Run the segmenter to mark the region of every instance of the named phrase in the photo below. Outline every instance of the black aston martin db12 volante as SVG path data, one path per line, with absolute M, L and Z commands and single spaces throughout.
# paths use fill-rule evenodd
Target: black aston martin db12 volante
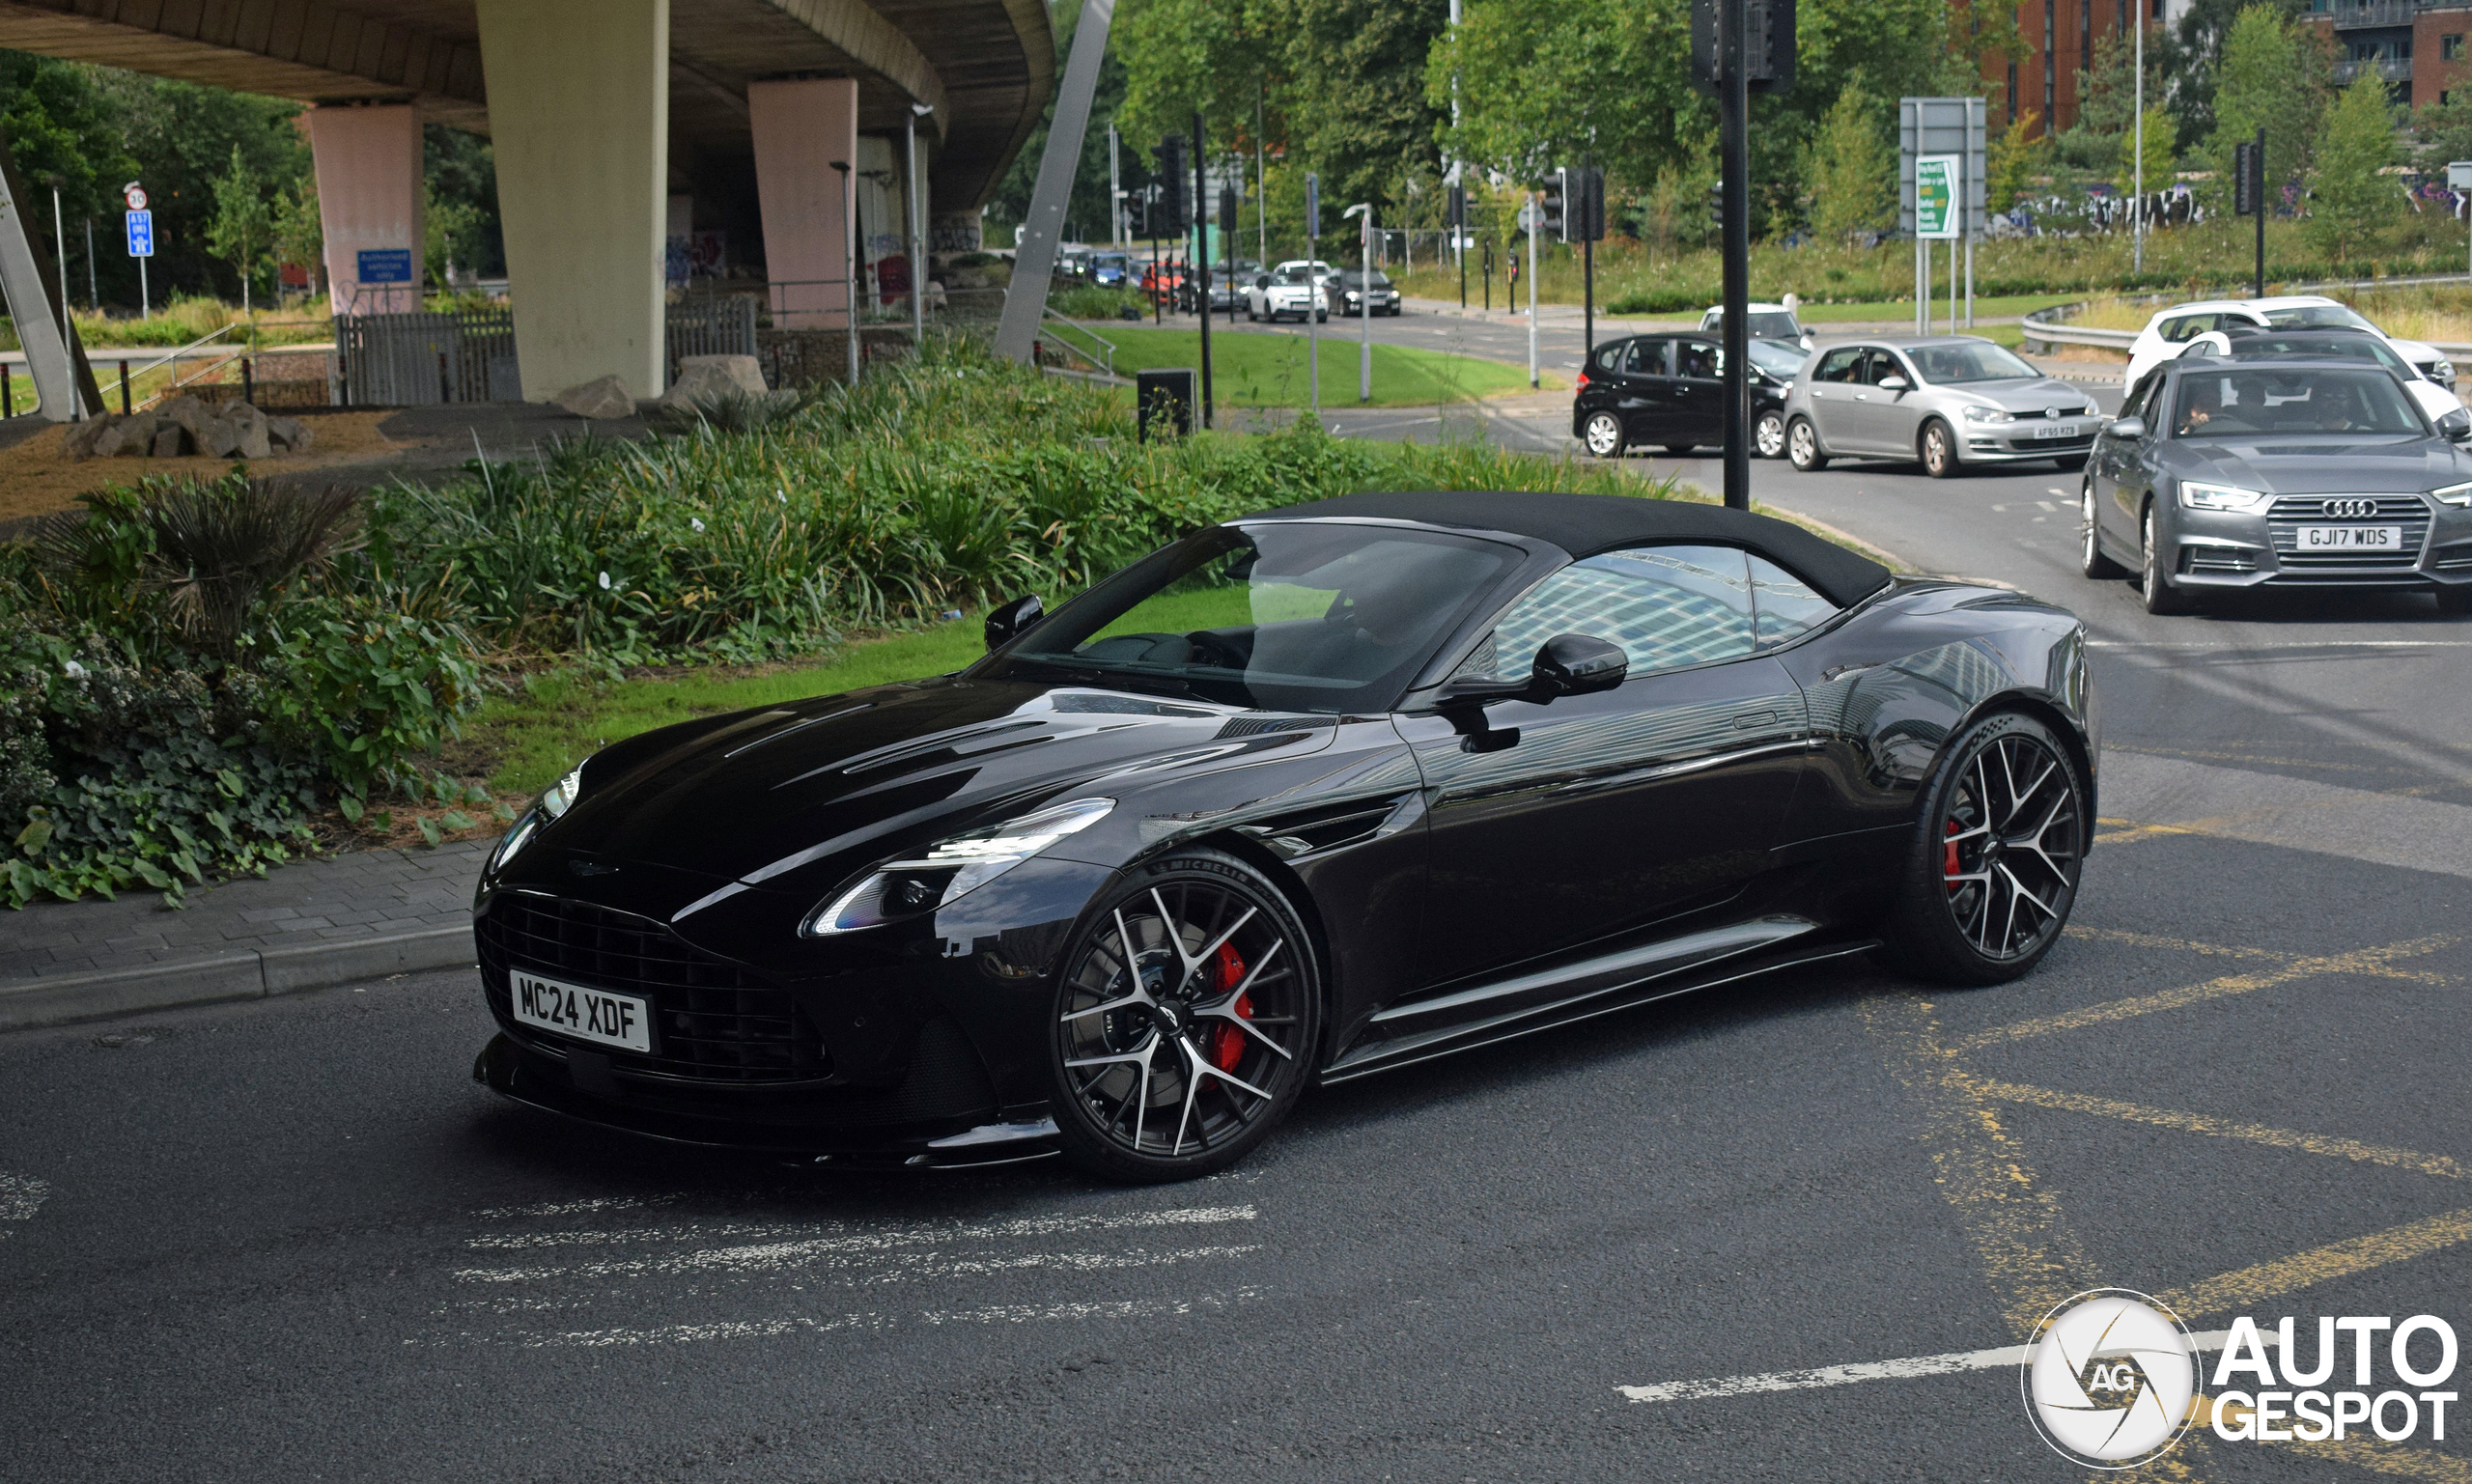
M 1787 523 L 1715 507 L 1608 496 L 1474 492 L 1359 495 L 1250 516 L 1188 535 L 1049 613 L 1021 598 L 988 618 L 989 655 L 958 673 L 669 726 L 601 750 L 547 793 L 497 847 L 474 916 L 486 998 L 499 1025 L 474 1075 L 524 1103 L 648 1134 L 849 1162 L 981 1163 L 1057 1151 L 1117 1179 L 1175 1179 L 1224 1166 L 1257 1143 L 1314 1081 L 1335 1082 L 1685 991 L 1876 948 L 1911 972 L 1965 984 L 2012 978 L 2049 950 L 2069 912 L 2093 813 L 2094 715 L 2078 622 L 2014 591 L 1909 579 Z

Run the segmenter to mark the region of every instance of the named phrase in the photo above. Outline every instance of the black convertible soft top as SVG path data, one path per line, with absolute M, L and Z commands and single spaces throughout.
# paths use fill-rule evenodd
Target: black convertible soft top
M 1785 521 L 1723 507 L 1651 498 L 1554 492 L 1401 491 L 1361 493 L 1261 512 L 1242 518 L 1360 518 L 1408 520 L 1464 529 L 1498 531 L 1548 541 L 1577 558 L 1649 543 L 1695 543 L 1734 546 L 1759 552 L 1799 574 L 1833 602 L 1845 607 L 1881 589 L 1892 577 L 1888 568 Z

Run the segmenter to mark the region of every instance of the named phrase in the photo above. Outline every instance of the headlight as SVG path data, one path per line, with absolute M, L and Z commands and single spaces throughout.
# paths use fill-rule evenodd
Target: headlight
M 1056 841 L 1095 824 L 1113 808 L 1114 799 L 1081 798 L 940 842 L 919 857 L 885 862 L 814 913 L 801 925 L 801 936 L 819 937 L 856 932 L 935 910 L 1014 868 Z
M 548 819 L 554 820 L 562 816 L 575 802 L 581 791 L 583 765 L 579 764 L 543 794 L 538 806 Z
M 2472 482 L 2446 487 L 2430 491 L 2430 497 L 2443 504 L 2458 507 L 2472 505 Z M 2465 415 L 2459 412 L 2450 416 L 2460 416 Z
M 1961 410 L 1965 420 L 1972 423 L 2007 423 L 2014 421 L 2013 413 L 1995 407 L 1973 406 L 1964 406 Z
M 2217 511 L 2245 512 L 2257 510 L 2267 502 L 2269 495 L 2244 489 L 2184 480 L 2179 486 L 2179 500 L 2183 508 Z

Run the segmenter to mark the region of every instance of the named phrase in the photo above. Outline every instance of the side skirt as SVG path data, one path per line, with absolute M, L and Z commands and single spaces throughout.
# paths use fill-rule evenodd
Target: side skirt
M 1335 1084 L 1647 1004 L 1657 1000 L 1787 969 L 1866 953 L 1879 946 L 1876 938 L 1812 944 L 1748 960 L 1737 958 L 1660 974 L 1613 988 L 1590 989 L 1559 1000 L 1420 1034 L 1359 1044 L 1327 1067 L 1318 1079 L 1325 1084 Z

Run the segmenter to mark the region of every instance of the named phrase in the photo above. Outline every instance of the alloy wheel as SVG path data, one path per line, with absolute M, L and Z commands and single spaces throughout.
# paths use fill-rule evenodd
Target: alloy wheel
M 1057 1034 L 1066 1087 L 1089 1125 L 1117 1152 L 1151 1161 L 1200 1157 L 1222 1149 L 1268 1117 L 1306 1074 L 1307 986 L 1298 959 L 1306 950 L 1273 913 L 1229 885 L 1187 877 L 1166 882 L 1121 903 L 1086 943 L 1067 981 Z
M 1623 432 L 1619 419 L 1610 412 L 1598 411 L 1589 415 L 1584 425 L 1584 441 L 1591 456 L 1601 459 L 1616 458 L 1621 454 L 1624 444 Z
M 1789 426 L 1787 432 L 1787 447 L 1789 462 L 1799 471 L 1815 471 L 1826 467 L 1827 458 L 1819 448 L 1814 428 L 1808 419 L 1797 418 Z
M 1983 958 L 1997 962 L 2024 958 L 2038 952 L 2065 920 L 2083 849 L 2083 824 L 2071 767 L 2039 738 L 2020 733 L 1997 737 L 1966 763 L 1951 793 L 1945 820 L 1942 869 L 1949 910 L 1959 933 Z
M 1762 415 L 1756 422 L 1755 431 L 1756 448 L 1759 457 L 1772 460 L 1783 456 L 1785 444 L 1785 432 L 1782 414 L 1773 412 Z
M 1926 425 L 1922 437 L 1922 461 L 1926 473 L 1932 478 L 1946 478 L 1955 472 L 1955 459 L 1950 434 L 1946 426 L 1935 421 Z

